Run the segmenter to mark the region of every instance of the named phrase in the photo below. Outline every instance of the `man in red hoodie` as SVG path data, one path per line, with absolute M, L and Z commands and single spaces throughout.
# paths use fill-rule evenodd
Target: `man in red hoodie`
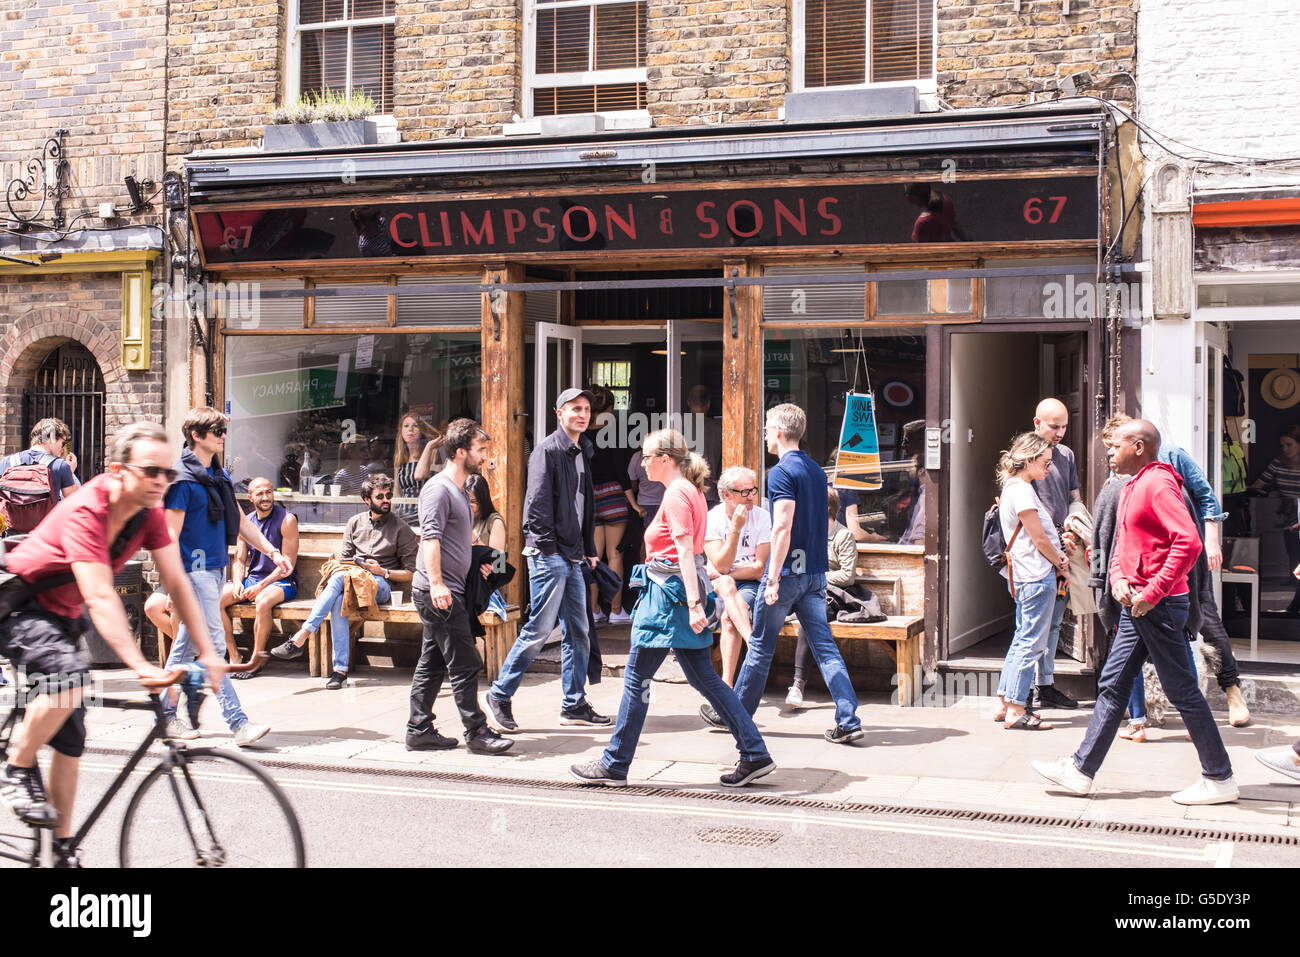
M 1227 803 L 1239 798 L 1230 762 L 1209 707 L 1199 689 L 1185 647 L 1185 625 L 1189 611 L 1188 576 L 1201 551 L 1200 537 L 1181 496 L 1182 479 L 1172 467 L 1157 460 L 1161 439 L 1152 423 L 1137 418 L 1116 429 L 1110 449 L 1110 463 L 1116 474 L 1136 476 L 1124 489 L 1117 512 L 1115 541 L 1109 572 L 1112 593 L 1123 608 L 1117 633 L 1100 678 L 1098 700 L 1082 744 L 1073 756 L 1056 762 L 1030 762 L 1035 770 L 1050 781 L 1077 794 L 1087 794 L 1122 721 L 1129 689 L 1148 657 L 1153 662 L 1167 696 L 1181 714 L 1201 760 L 1203 776 L 1199 782 L 1171 796 L 1176 803 L 1192 805 Z

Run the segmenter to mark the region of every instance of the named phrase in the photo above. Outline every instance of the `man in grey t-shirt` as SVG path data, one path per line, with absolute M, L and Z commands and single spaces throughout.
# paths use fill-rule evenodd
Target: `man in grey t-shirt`
M 492 732 L 478 703 L 478 675 L 480 663 L 465 601 L 466 578 L 471 572 L 473 519 L 465 484 L 470 474 L 477 474 L 487 457 L 488 435 L 475 421 L 459 418 L 448 425 L 442 449 L 448 460 L 443 470 L 423 486 L 419 498 L 420 553 L 413 585 L 413 599 L 424 628 L 421 651 L 412 682 L 406 738 L 407 750 L 439 750 L 456 747 L 455 739 L 440 735 L 433 726 L 431 709 L 445 677 L 450 676 L 454 698 L 464 726 L 467 748 L 474 753 L 497 754 L 508 750 L 514 743 Z
M 1034 489 L 1059 531 L 1063 525 L 1072 502 L 1081 502 L 1080 484 L 1073 451 L 1061 443 L 1068 426 L 1069 414 L 1065 405 L 1057 398 L 1045 398 L 1037 406 L 1034 419 L 1034 432 L 1053 443 L 1052 465 L 1044 479 L 1032 482 Z M 1039 701 L 1045 707 L 1072 709 L 1077 707 L 1077 702 L 1054 687 L 1054 660 L 1059 641 L 1061 621 L 1068 602 L 1057 602 L 1047 646 L 1036 667 L 1036 683 Z M 1068 538 L 1061 541 L 1067 555 L 1073 553 L 1075 549 Z

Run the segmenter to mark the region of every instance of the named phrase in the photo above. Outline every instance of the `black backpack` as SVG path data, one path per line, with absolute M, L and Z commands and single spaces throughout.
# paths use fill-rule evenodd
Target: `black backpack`
M 995 570 L 1001 569 L 1006 563 L 1006 554 L 1008 547 L 1001 525 L 998 504 L 994 503 L 984 517 L 981 538 L 981 546 L 988 565 Z

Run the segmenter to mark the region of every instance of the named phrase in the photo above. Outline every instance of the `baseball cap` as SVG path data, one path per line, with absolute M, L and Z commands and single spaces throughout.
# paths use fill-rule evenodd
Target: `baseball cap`
M 588 390 L 577 388 L 569 388 L 560 393 L 555 402 L 555 409 L 558 410 L 568 403 L 582 396 L 588 397 L 589 402 L 594 402 L 594 395 Z

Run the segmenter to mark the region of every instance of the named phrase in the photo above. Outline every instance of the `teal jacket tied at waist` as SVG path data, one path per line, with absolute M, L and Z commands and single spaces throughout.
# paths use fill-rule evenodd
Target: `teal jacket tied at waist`
M 641 590 L 633 611 L 631 642 L 633 647 L 656 648 L 710 648 L 713 640 L 712 629 L 706 626 L 699 634 L 692 630 L 684 583 L 679 573 L 668 575 L 648 574 L 646 565 L 640 564 L 634 567 L 629 582 L 630 586 Z M 716 606 L 714 591 L 710 588 L 700 590 L 705 614 L 711 617 Z M 665 568 L 676 568 L 662 563 Z

